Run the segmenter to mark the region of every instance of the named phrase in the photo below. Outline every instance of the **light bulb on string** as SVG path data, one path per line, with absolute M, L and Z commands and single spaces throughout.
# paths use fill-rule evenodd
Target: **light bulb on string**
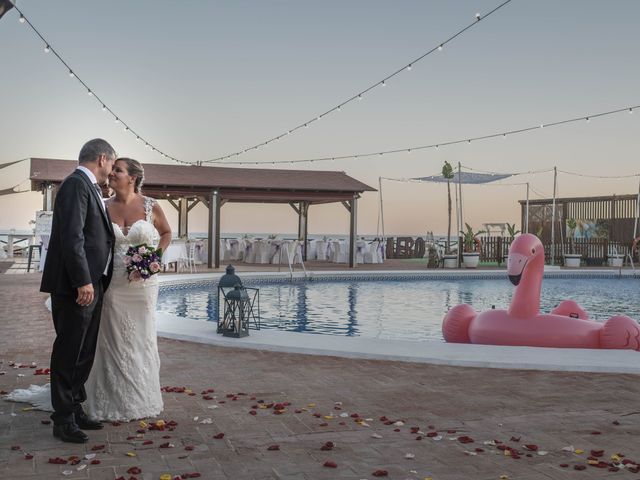
M 50 46 L 47 44 L 44 48 L 44 52 L 47 53 L 51 52 L 50 51 Z
M 102 111 L 106 111 L 106 105 L 103 104 L 102 107 Z
M 340 104 L 337 108 L 337 111 L 341 111 L 341 107 Z
M 89 88 L 87 92 L 89 96 L 93 96 L 93 93 Z
M 587 117 L 585 118 L 586 122 L 590 122 L 590 117 Z
M 362 100 L 363 96 L 362 98 L 362 94 L 359 94 L 358 96 L 358 100 Z
M 406 68 L 407 71 L 411 71 L 412 70 L 412 66 L 410 63 Z
M 73 71 L 71 70 L 69 70 L 69 75 L 71 78 L 75 77 L 75 75 Z
M 24 16 L 21 14 L 19 18 L 19 22 L 21 23 L 25 23 L 26 20 Z
M 442 51 L 443 47 L 443 44 L 440 44 L 438 47 L 438 51 Z
M 116 117 L 114 121 L 117 125 L 120 121 L 118 117 Z
M 386 83 L 384 79 L 381 83 L 381 84 L 384 88 L 386 85 Z
M 475 15 L 476 21 L 478 21 L 482 18 L 481 17 L 480 13 L 476 13 Z
M 632 114 L 633 114 L 633 108 L 629 108 L 629 113 Z

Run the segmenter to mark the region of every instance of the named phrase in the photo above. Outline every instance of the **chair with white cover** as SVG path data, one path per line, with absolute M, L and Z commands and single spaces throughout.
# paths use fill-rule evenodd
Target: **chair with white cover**
M 336 263 L 348 263 L 348 248 L 345 241 L 331 241 L 331 262 Z
M 324 261 L 330 258 L 328 254 L 330 246 L 330 243 L 326 240 L 323 239 L 315 241 L 315 259 Z
M 379 258 L 378 253 L 378 247 L 380 242 L 378 240 L 374 240 L 367 246 L 369 247 L 365 252 L 363 256 L 363 263 L 369 263 L 373 264 L 378 263 L 382 263 Z

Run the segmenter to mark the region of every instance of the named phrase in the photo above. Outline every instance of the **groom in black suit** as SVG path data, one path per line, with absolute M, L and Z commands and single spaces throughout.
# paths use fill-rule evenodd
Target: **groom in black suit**
M 101 139 L 94 139 L 84 144 L 79 155 L 79 167 L 63 181 L 55 198 L 51 236 L 45 263 L 40 291 L 51 293 L 53 321 L 56 333 L 51 360 L 51 398 L 54 412 L 51 416 L 54 423 L 53 434 L 65 442 L 86 443 L 89 437 L 80 429 L 100 429 L 104 425 L 88 418 L 80 404 L 86 400 L 84 384 L 88 378 L 94 360 L 104 292 L 109 285 L 113 269 L 114 231 L 102 198 L 100 187 L 106 183 L 116 158 L 116 153 L 109 143 Z

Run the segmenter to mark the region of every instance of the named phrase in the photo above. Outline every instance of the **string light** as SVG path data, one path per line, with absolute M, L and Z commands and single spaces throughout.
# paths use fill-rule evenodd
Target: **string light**
M 378 156 L 403 152 L 410 152 L 414 150 L 430 149 L 433 148 L 437 150 L 442 146 L 448 146 L 465 143 L 469 144 L 473 141 L 493 139 L 500 137 L 505 138 L 509 135 L 520 134 L 539 130 L 543 125 L 545 129 L 547 128 L 554 127 L 577 122 L 593 118 L 608 116 L 623 112 L 627 112 L 640 107 L 639 105 L 598 113 L 587 116 L 576 117 L 554 122 L 539 124 L 529 127 L 517 129 L 475 137 L 461 139 L 419 146 L 415 146 L 383 151 L 353 154 L 340 156 L 335 155 L 310 159 L 303 159 L 280 161 L 274 163 L 302 163 L 316 161 L 342 160 L 349 159 L 356 159 L 365 157 Z M 237 165 L 252 164 L 255 162 L 224 162 L 230 165 Z
M 20 23 L 26 23 L 32 30 L 42 41 L 45 45 L 44 50 L 47 53 L 51 52 L 67 69 L 69 77 L 77 80 L 89 95 L 97 100 L 103 111 L 106 111 L 114 117 L 117 123 L 122 122 L 125 127 L 125 131 L 130 133 L 139 138 L 141 137 L 133 131 L 131 127 L 119 119 L 119 118 L 96 94 L 77 74 L 65 61 L 61 56 L 51 45 L 28 19 L 20 9 L 14 4 L 13 6 L 20 15 L 19 19 Z M 184 164 L 188 164 L 191 162 L 186 162 L 165 154 L 155 147 L 153 151 L 155 151 L 176 162 Z
M 429 50 L 417 58 L 406 64 L 380 81 L 374 83 L 370 86 L 362 91 L 352 96 L 338 105 L 344 106 L 354 100 L 361 100 L 363 96 L 379 86 L 382 87 L 386 86 L 386 81 L 406 71 L 410 70 L 415 64 L 434 52 L 443 49 L 443 46 L 451 42 L 477 24 L 479 19 L 477 13 L 475 20 L 454 34 L 444 41 L 438 44 L 438 46 Z M 248 149 L 242 149 L 235 152 L 204 161 L 202 163 L 211 163 L 220 162 L 246 152 Z M 308 120 L 289 130 L 288 133 L 296 132 L 303 128 L 316 119 L 319 115 L 313 115 L 312 120 Z M 506 0 L 484 15 L 483 19 L 493 14 L 503 7 L 511 2 L 511 0 Z M 275 141 L 282 135 L 277 135 L 265 141 L 263 144 L 267 145 Z M 322 114 L 324 116 L 338 110 L 335 106 Z

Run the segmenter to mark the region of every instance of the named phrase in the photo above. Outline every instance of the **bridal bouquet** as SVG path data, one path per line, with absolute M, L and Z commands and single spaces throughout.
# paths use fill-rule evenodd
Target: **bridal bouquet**
M 161 266 L 160 262 L 162 251 L 146 244 L 143 244 L 135 246 L 131 246 L 127 251 L 124 258 L 129 281 L 142 281 L 147 279 L 160 271 Z

